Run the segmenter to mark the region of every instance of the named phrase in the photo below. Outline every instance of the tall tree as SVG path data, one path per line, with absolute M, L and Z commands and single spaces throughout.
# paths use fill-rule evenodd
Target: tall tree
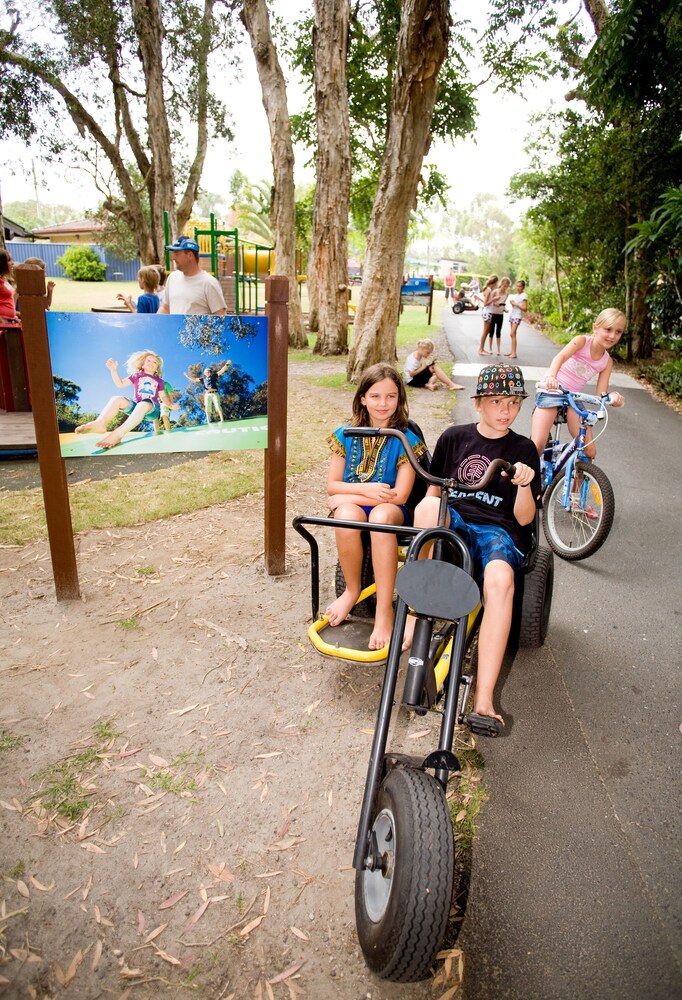
M 229 49 L 234 35 L 228 11 L 215 0 L 180 0 L 162 9 L 158 0 L 56 0 L 24 0 L 20 10 L 12 7 L 8 29 L 0 33 L 0 136 L 17 135 L 26 140 L 39 136 L 44 148 L 59 156 L 67 155 L 86 164 L 104 195 L 104 207 L 125 222 L 134 234 L 142 261 L 163 260 L 164 230 L 163 213 L 168 210 L 172 236 L 184 227 L 196 198 L 210 133 L 228 135 L 223 107 L 212 94 L 209 85 L 209 59 L 217 48 Z M 195 143 L 187 160 L 189 127 L 194 129 Z M 47 23 L 52 30 L 49 35 L 34 29 Z M 72 139 L 64 119 L 69 119 L 75 129 Z M 176 205 L 176 189 L 180 183 L 185 187 Z
M 351 172 L 350 132 L 346 77 L 346 67 L 350 11 L 350 0 L 315 0 L 315 16 L 313 29 L 314 87 L 317 133 L 316 176 L 313 218 L 313 254 L 316 292 L 318 304 L 318 335 L 314 351 L 324 354 L 338 354 L 347 351 L 348 309 L 348 249 L 347 226 L 349 207 Z
M 415 204 L 423 160 L 430 143 L 432 117 L 438 89 L 438 74 L 446 55 L 449 35 L 449 12 L 446 0 L 405 0 L 402 4 L 386 144 L 378 187 L 374 201 L 368 238 L 361 298 L 356 316 L 353 342 L 349 355 L 347 373 L 350 381 L 356 381 L 365 368 L 380 360 L 394 360 L 404 257 L 410 214 Z
M 270 132 L 273 172 L 271 221 L 275 236 L 276 270 L 289 279 L 289 344 L 301 348 L 307 342 L 304 330 L 298 292 L 296 253 L 296 221 L 293 144 L 287 102 L 286 83 L 273 41 L 266 0 L 244 0 L 241 17 L 248 33 L 255 58 Z

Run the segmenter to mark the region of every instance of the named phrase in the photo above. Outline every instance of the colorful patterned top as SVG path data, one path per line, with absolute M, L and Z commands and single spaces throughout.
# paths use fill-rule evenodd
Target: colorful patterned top
M 398 468 L 408 460 L 402 444 L 396 437 L 344 437 L 343 432 L 348 425 L 342 425 L 326 439 L 332 453 L 345 458 L 344 482 L 351 483 L 384 482 L 393 488 L 397 479 Z M 426 453 L 426 444 L 409 429 L 402 428 L 417 458 L 421 459 Z

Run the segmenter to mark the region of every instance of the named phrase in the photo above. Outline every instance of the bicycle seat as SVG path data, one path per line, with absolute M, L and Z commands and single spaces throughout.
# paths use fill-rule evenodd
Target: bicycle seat
M 461 568 L 446 562 L 431 559 L 413 561 L 406 564 L 396 579 L 396 591 L 411 610 L 418 615 L 450 621 L 454 621 L 468 614 L 476 608 L 480 602 L 480 594 L 478 586 L 473 578 Z

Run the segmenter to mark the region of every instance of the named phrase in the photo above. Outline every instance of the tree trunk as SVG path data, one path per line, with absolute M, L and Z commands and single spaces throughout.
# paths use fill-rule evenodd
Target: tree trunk
M 446 0 L 404 0 L 402 7 L 386 147 L 368 235 L 362 288 L 347 369 L 349 381 L 356 382 L 366 367 L 379 361 L 394 362 L 401 287 L 410 211 L 414 208 L 422 163 L 429 146 L 431 122 L 438 84 L 438 74 L 446 54 L 449 34 L 449 12 Z
M 145 79 L 148 137 L 151 154 L 151 168 L 149 180 L 149 191 L 152 237 L 156 262 L 162 262 L 165 242 L 164 225 L 164 211 L 169 211 L 172 240 L 177 235 L 175 213 L 176 203 L 175 180 L 171 149 L 171 138 L 166 109 L 163 68 L 163 26 L 160 0 L 132 0 L 132 12 L 139 43 Z
M 307 284 L 308 288 L 308 318 L 307 327 L 310 332 L 318 332 L 319 326 L 318 291 L 316 279 L 316 273 L 314 253 L 312 245 L 308 259 L 308 268 L 307 272 L 308 278 Z
M 604 0 L 583 0 L 583 4 L 592 22 L 596 36 L 599 36 L 604 27 L 609 16 L 609 10 Z
M 349 210 L 351 165 L 349 112 L 346 79 L 346 66 L 350 12 L 350 0 L 315 0 L 315 17 L 313 31 L 314 79 L 317 134 L 316 179 L 313 219 L 313 258 L 315 271 L 314 284 L 318 308 L 318 334 L 314 352 L 325 355 L 338 355 L 347 351 L 348 311 L 348 258 L 347 225 Z
M 631 336 L 636 345 L 636 358 L 643 360 L 651 358 L 653 353 L 653 336 L 649 302 L 650 288 L 649 278 L 654 273 L 653 262 L 638 248 L 634 254 L 632 307 Z
M 553 237 L 553 257 L 554 275 L 558 299 L 560 320 L 560 321 L 563 326 L 564 318 L 564 309 L 563 296 L 561 282 L 560 269 L 558 253 L 558 241 L 556 236 Z
M 297 347 L 306 346 L 307 340 L 303 329 L 302 314 L 298 294 L 296 259 L 295 192 L 294 187 L 294 155 L 287 101 L 285 81 L 272 39 L 266 0 L 245 0 L 241 16 L 249 35 L 256 62 L 270 133 L 274 182 L 271 215 L 272 226 L 275 233 L 275 264 L 277 273 L 288 276 L 290 292 L 289 315 L 289 345 Z

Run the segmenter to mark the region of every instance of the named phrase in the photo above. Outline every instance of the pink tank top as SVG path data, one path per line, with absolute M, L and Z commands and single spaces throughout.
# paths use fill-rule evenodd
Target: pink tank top
M 590 348 L 593 337 L 588 336 L 583 347 L 578 350 L 561 366 L 557 375 L 557 379 L 560 385 L 572 391 L 578 392 L 596 375 L 602 372 L 606 367 L 610 358 L 609 354 L 605 351 L 602 357 L 597 361 L 591 358 Z

